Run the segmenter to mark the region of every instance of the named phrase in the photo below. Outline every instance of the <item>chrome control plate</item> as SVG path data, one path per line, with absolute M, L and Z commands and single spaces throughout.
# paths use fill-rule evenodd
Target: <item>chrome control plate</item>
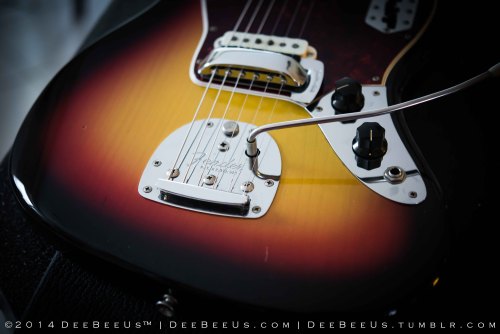
M 403 204 L 417 204 L 423 201 L 427 194 L 425 184 L 417 167 L 401 139 L 394 125 L 390 115 L 383 115 L 374 117 L 357 120 L 351 123 L 343 123 L 339 122 L 323 124 L 319 126 L 333 149 L 344 164 L 359 180 L 372 190 L 389 199 Z M 389 146 L 380 167 L 369 170 L 358 167 L 352 147 L 352 142 L 358 127 L 365 122 L 378 122 L 385 130 L 385 137 Z M 362 91 L 365 98 L 365 105 L 361 111 L 377 109 L 387 107 L 387 98 L 385 86 L 363 86 Z M 331 104 L 331 99 L 333 92 L 322 97 L 318 105 L 312 113 L 312 117 L 320 117 L 334 115 L 335 111 Z M 393 176 L 389 173 L 392 169 L 401 171 L 401 176 Z
M 249 158 L 245 155 L 247 134 L 257 126 L 248 123 L 231 121 L 219 119 L 195 121 L 187 139 L 187 135 L 191 124 L 184 125 L 168 136 L 157 148 L 149 160 L 144 170 L 138 186 L 138 191 L 140 195 L 152 201 L 185 209 L 219 215 L 246 218 L 259 218 L 266 214 L 271 205 L 277 190 L 281 173 L 281 156 L 277 144 L 269 134 L 263 134 L 260 139 L 262 143 L 258 170 L 263 174 L 272 176 L 272 180 L 256 176 L 249 165 Z M 235 128 L 239 131 L 229 134 L 227 128 Z M 186 139 L 186 143 L 179 156 L 179 151 Z M 174 170 L 174 165 L 178 155 L 179 158 Z

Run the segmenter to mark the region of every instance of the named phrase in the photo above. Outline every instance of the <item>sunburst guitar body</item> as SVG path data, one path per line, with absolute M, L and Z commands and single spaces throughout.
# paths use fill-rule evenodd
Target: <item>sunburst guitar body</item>
M 241 303 L 272 309 L 307 312 L 365 309 L 393 304 L 432 281 L 442 257 L 444 225 L 441 200 L 436 187 L 407 144 L 410 134 L 400 129 L 394 116 L 276 130 L 257 136 L 258 152 L 253 158 L 247 144 L 248 132 L 264 124 L 345 113 L 385 106 L 398 98 L 389 94 L 386 86 L 399 84 L 391 72 L 424 32 L 433 15 L 433 3 L 421 1 L 377 1 L 350 4 L 346 1 L 205 1 L 164 1 L 81 52 L 50 83 L 33 108 L 20 131 L 12 152 L 11 175 L 19 196 L 29 209 L 56 231 L 90 253 L 152 277 L 169 286 L 189 288 Z

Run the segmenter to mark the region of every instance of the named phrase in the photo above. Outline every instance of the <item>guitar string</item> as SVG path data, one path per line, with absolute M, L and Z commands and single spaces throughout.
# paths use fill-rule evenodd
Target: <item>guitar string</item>
M 214 77 L 215 77 L 216 71 L 217 70 L 213 70 L 209 81 L 206 87 L 200 100 L 192 120 L 189 129 L 185 138 L 178 153 L 175 161 L 173 165 L 172 170 L 175 170 L 178 161 L 183 149 L 184 149 L 185 145 L 193 127 L 195 121 L 200 110 L 206 95 L 208 91 Z M 180 167 L 184 163 L 186 156 L 187 158 L 187 154 L 185 154 L 179 165 L 179 169 Z M 198 130 L 195 136 L 195 138 L 197 137 L 202 128 L 203 124 L 202 125 Z M 187 150 L 187 152 L 189 152 L 194 142 L 194 139 L 191 143 L 191 144 Z M 173 180 L 172 176 L 169 179 Z
M 254 124 L 257 116 L 259 112 L 261 109 L 264 98 L 264 97 L 265 96 L 261 95 L 259 101 L 259 102 L 254 112 L 252 119 L 249 124 Z M 237 175 L 235 174 L 229 183 L 229 186 L 228 191 L 232 192 L 241 174 L 242 170 L 241 168 L 240 171 Z M 246 155 L 244 150 L 242 150 L 238 159 L 238 165 L 242 165 L 244 162 L 244 158 Z M 269 78 L 265 85 L 264 92 L 267 91 L 270 81 L 271 78 Z M 242 132 L 242 137 L 244 137 L 244 135 Z M 246 128 L 245 131 L 247 130 Z
M 218 137 L 221 133 L 220 129 L 222 126 L 225 116 L 221 119 L 220 119 L 216 127 L 219 128 L 219 131 L 213 131 L 205 146 L 203 150 L 203 156 L 206 156 L 205 152 L 207 148 L 212 140 L 215 134 L 216 135 L 213 143 L 212 149 L 210 153 L 205 161 L 209 162 L 214 147 Z M 264 0 L 260 0 L 259 4 L 257 6 L 242 35 L 244 37 L 250 28 Z M 200 185 L 200 181 L 205 173 L 206 167 L 208 166 L 208 162 L 204 167 L 203 171 L 200 175 L 200 179 L 198 183 L 198 187 Z M 194 168 L 186 181 L 189 182 L 194 173 Z M 241 44 L 244 40 L 242 37 L 238 43 L 237 47 L 241 47 Z M 234 94 L 234 91 L 237 87 L 238 81 L 233 88 L 233 93 L 231 96 Z M 215 159 L 212 161 L 216 162 L 219 153 L 217 152 Z M 240 70 L 239 76 L 242 75 L 243 71 L 244 70 Z M 201 159 L 195 164 L 197 165 L 201 160 Z M 213 166 L 210 167 L 209 174 L 211 170 Z M 222 85 L 220 89 L 224 88 Z M 230 105 L 228 103 L 227 107 Z M 205 175 L 209 175 L 208 173 Z
M 275 1 L 276 0 L 272 0 L 270 4 L 267 9 L 262 21 L 256 33 L 259 34 L 260 34 L 267 20 L 274 5 Z
M 243 137 L 247 130 L 249 124 L 253 124 L 254 123 L 258 113 L 261 109 L 264 97 L 265 96 L 261 95 L 257 108 L 256 108 L 251 122 L 245 125 L 245 130 L 241 131 L 242 135 L 238 142 L 238 147 L 241 142 L 241 138 Z M 261 32 L 265 24 L 275 2 L 274 0 L 273 0 L 268 7 L 261 23 L 257 31 L 257 35 Z M 238 174 L 234 174 L 232 179 L 230 180 L 229 185 L 226 191 L 232 192 L 237 181 L 241 173 L 241 169 Z M 262 94 L 266 93 L 270 82 L 273 78 L 269 76 Z M 244 157 L 244 151 L 242 151 L 238 159 L 239 163 L 238 165 L 242 165 Z M 223 174 L 217 183 L 216 189 L 219 186 L 222 180 L 225 175 L 226 169 L 223 169 Z M 283 13 L 286 8 L 287 1 L 284 2 L 285 6 L 281 10 L 280 15 L 279 13 L 278 22 L 283 14 Z M 232 157 L 233 157 L 235 152 L 230 156 L 228 161 L 231 161 Z
M 276 0 L 272 0 L 269 5 L 259 26 L 255 34 L 260 34 L 270 14 Z M 215 187 L 217 190 L 220 184 L 221 184 L 222 180 L 226 174 L 227 168 L 221 167 L 217 173 L 216 178 L 217 182 Z M 233 150 L 232 154 L 228 156 L 227 163 L 224 155 L 221 166 L 227 166 L 231 162 L 237 150 Z M 240 109 L 236 122 L 238 124 L 241 118 L 244 106 L 248 98 L 249 94 L 245 94 L 244 100 Z M 241 143 L 241 139 L 245 136 L 242 135 L 247 132 L 248 124 L 247 122 L 242 130 L 240 132 L 243 134 L 239 137 L 238 142 L 235 147 L 239 147 Z M 234 140 L 234 132 L 237 130 L 234 128 L 228 141 L 229 141 L 228 145 L 231 147 Z M 248 89 L 251 91 L 255 80 L 258 78 L 254 75 Z M 219 175 L 222 173 L 222 176 Z
M 304 19 L 298 38 L 300 38 L 304 32 L 307 24 L 309 20 L 312 9 L 314 6 L 315 1 L 316 0 L 312 1 L 310 7 L 309 5 L 308 11 Z M 265 147 L 259 159 L 259 164 L 260 162 L 261 166 L 267 156 L 267 153 L 271 142 L 271 138 L 269 138 L 269 139 L 265 145 L 261 145 Z M 269 117 L 267 121 L 267 123 L 271 123 L 272 118 L 275 110 L 279 101 L 278 99 L 275 99 L 275 102 L 273 108 Z M 256 175 L 255 173 L 251 182 L 253 183 L 255 181 Z M 256 159 L 252 168 L 255 169 L 255 163 L 257 163 L 257 159 Z M 300 7 L 300 3 L 303 1 L 299 1 L 299 6 L 296 8 Z M 290 30 L 290 23 L 289 26 L 287 30 Z
M 203 121 L 200 126 L 200 130 L 202 127 L 203 129 L 201 136 L 196 149 L 193 153 L 193 157 L 188 165 L 188 168 L 184 177 L 183 183 L 185 183 L 197 151 L 202 140 L 208 124 L 210 120 L 210 116 L 213 111 L 216 102 L 224 84 L 227 77 L 227 70 L 225 76 L 217 94 L 217 97 L 212 106 L 212 109 L 208 118 Z M 247 12 L 250 7 L 253 0 L 248 0 L 233 29 L 236 33 L 241 23 Z M 207 86 L 203 95 L 200 102 L 200 107 L 203 102 L 206 96 L 206 92 L 209 90 L 211 82 Z M 190 133 L 189 133 L 192 128 L 192 124 L 195 122 L 196 114 L 192 122 L 189 130 L 184 141 L 187 141 Z M 187 150 L 184 157 L 182 160 L 183 162 L 189 153 L 189 150 Z M 198 132 L 192 142 L 196 141 L 199 131 Z M 217 67 L 213 70 L 215 74 L 218 69 Z M 182 152 L 182 148 L 179 152 L 179 156 Z M 173 168 L 175 169 L 175 164 Z
M 237 174 L 233 175 L 233 177 L 230 181 L 228 191 L 233 192 L 236 185 L 241 175 L 241 171 Z M 271 34 L 272 35 L 275 31 L 279 22 L 284 14 L 288 1 L 284 1 L 284 5 L 281 9 L 280 13 L 276 21 Z M 255 113 L 252 120 L 250 124 L 254 124 L 256 119 L 257 115 L 261 108 L 264 96 L 261 95 L 259 103 Z M 274 102 L 273 108 L 271 112 L 270 117 L 268 117 L 268 122 L 270 121 L 274 113 L 277 103 L 280 99 L 275 99 L 275 104 Z M 238 160 L 238 165 L 244 164 L 245 155 L 243 150 Z M 281 94 L 284 82 L 282 82 L 278 91 L 278 95 Z M 263 93 L 266 94 L 270 81 L 269 79 Z M 293 21 L 290 21 L 287 30 L 288 31 L 293 23 Z M 294 13 L 297 13 L 297 9 L 300 5 L 295 9 Z M 253 176 L 252 182 L 254 181 L 255 175 Z M 254 164 L 258 161 L 254 160 Z M 288 38 L 288 35 L 284 36 Z M 268 151 L 266 149 L 264 153 Z M 255 165 L 251 167 L 255 168 Z
M 208 176 L 217 160 L 220 151 L 217 151 L 209 170 L 206 174 L 206 170 L 209 164 L 208 162 L 211 158 L 214 149 L 218 139 L 221 133 L 222 127 L 225 120 L 226 115 L 229 109 L 231 102 L 240 79 L 243 74 L 243 70 L 240 70 L 237 79 L 233 88 L 232 89 L 231 94 L 222 117 L 219 122 L 220 125 L 217 130 L 215 130 L 216 135 L 215 135 L 213 143 L 207 158 L 207 162 L 204 167 L 198 182 L 199 187 L 204 175 Z M 255 8 L 251 17 L 239 42 L 237 47 L 241 47 L 241 45 L 245 39 L 244 38 L 245 34 L 247 34 L 251 27 L 262 5 L 264 0 L 260 0 Z M 231 71 L 230 67 L 227 71 Z M 219 88 L 222 89 L 223 85 Z M 215 182 L 214 185 L 215 186 L 217 182 Z M 210 137 L 209 143 L 211 139 Z
M 303 0 L 300 0 L 288 25 L 287 29 L 287 33 L 285 37 L 288 37 L 289 32 L 290 32 L 294 22 L 296 19 L 297 14 L 300 9 Z M 272 139 L 270 137 L 267 142 L 260 147 L 265 147 L 261 153 L 259 158 L 261 165 L 267 155 L 268 150 Z M 279 99 L 275 99 L 272 109 L 266 123 L 270 123 L 273 117 L 278 104 L 280 101 Z M 302 34 L 305 26 L 306 26 L 309 19 L 310 15 L 306 15 L 301 30 Z M 231 187 L 231 191 L 233 191 L 236 185 L 241 174 L 240 172 L 233 185 L 231 181 L 232 186 Z M 308 14 L 312 11 L 312 7 L 315 5 L 313 1 L 308 10 Z M 283 81 L 278 92 L 278 96 L 280 95 L 284 84 Z M 257 163 L 257 159 L 255 159 L 252 168 L 254 171 Z M 251 181 L 253 183 L 256 177 L 255 173 Z M 239 164 L 244 163 L 240 159 Z
M 205 165 L 198 181 L 198 185 L 199 187 L 202 180 L 208 165 L 212 165 L 206 175 L 209 176 L 213 166 L 217 163 L 217 159 L 220 151 L 217 151 L 216 155 L 211 164 L 209 163 L 218 138 L 222 129 L 223 124 L 228 111 L 236 89 L 240 80 L 243 75 L 243 71 L 240 71 L 237 78 L 236 82 L 232 90 L 227 104 L 221 119 L 220 119 L 218 127 L 214 132 L 218 135 L 215 135 L 212 146 L 209 153 L 207 157 L 207 161 Z M 230 73 L 230 70 L 226 71 Z M 210 138 L 208 142 L 210 142 Z
M 275 99 L 274 102 L 271 112 L 267 120 L 268 125 L 271 121 L 274 115 L 277 106 L 280 101 L 279 99 Z M 265 145 L 262 145 L 266 147 L 265 148 L 260 159 L 260 163 L 262 163 L 263 162 L 266 155 L 272 139 L 273 138 L 269 137 Z M 252 166 L 252 170 L 256 169 L 255 163 L 256 164 L 258 160 L 256 159 L 255 159 Z M 278 96 L 280 94 L 284 84 L 284 82 L 283 81 L 278 92 Z M 257 175 L 254 172 L 254 175 L 251 181 L 253 184 L 255 181 L 255 179 Z
M 209 123 L 214 110 L 215 110 L 216 105 L 221 92 L 222 92 L 222 88 L 220 88 L 217 92 L 217 94 L 212 105 L 207 119 L 203 122 L 202 121 L 203 130 L 197 145 L 193 153 L 193 157 L 192 157 L 185 175 L 182 183 L 186 183 L 186 180 L 188 176 L 195 157 L 203 138 Z M 226 70 L 225 73 L 222 83 L 223 86 L 229 74 L 229 70 Z
M 276 21 L 270 34 L 270 35 L 274 35 L 277 29 L 278 25 L 280 21 L 283 16 L 286 9 L 287 8 L 288 0 L 284 0 L 283 3 L 283 5 Z
M 232 179 L 230 183 L 230 192 L 234 191 L 234 189 L 241 175 L 242 170 L 240 170 L 237 177 Z M 277 103 L 281 100 L 278 99 L 274 99 L 274 104 L 270 115 L 268 118 L 267 122 L 269 123 L 273 115 L 276 108 Z M 240 165 L 244 164 L 245 157 L 244 150 L 240 155 L 238 165 Z M 263 101 L 263 96 L 261 96 L 261 97 L 257 111 L 261 110 L 260 109 Z M 283 82 L 278 90 L 278 94 L 280 94 L 283 87 Z M 254 114 L 253 121 L 249 124 L 253 124 L 256 118 L 257 114 L 257 112 Z M 252 170 L 256 169 L 255 168 L 255 164 L 258 160 L 254 160 L 252 167 Z M 255 173 L 251 181 L 253 183 L 255 179 L 256 176 Z M 268 141 L 266 147 L 268 146 L 271 140 L 271 138 L 270 137 Z M 264 152 L 265 153 L 267 152 L 267 148 Z M 234 184 L 233 182 L 234 179 Z
M 306 26 L 312 13 L 313 7 L 315 6 L 316 0 L 312 0 L 309 7 L 304 20 L 301 28 L 299 33 L 297 37 L 300 38 L 302 38 L 303 34 L 305 31 Z
M 298 4 L 295 9 L 292 15 L 292 17 L 288 25 L 288 27 L 285 34 L 285 37 L 288 37 L 290 33 L 299 11 L 301 7 L 302 3 L 303 0 L 299 0 Z
M 226 168 L 221 168 L 221 169 L 215 178 L 218 180 L 216 188 L 217 190 L 225 175 L 227 175 Z M 245 96 L 239 111 L 236 123 L 239 123 L 245 106 L 247 101 L 250 94 L 245 94 Z M 241 143 L 242 138 L 244 138 L 244 133 L 247 133 L 248 123 L 246 123 L 243 130 L 239 131 L 243 134 L 239 138 L 237 143 L 235 147 L 239 147 Z M 227 167 L 234 157 L 237 149 L 233 149 L 231 155 L 228 159 L 227 164 L 224 159 L 221 166 L 223 166 L 225 162 Z M 231 147 L 233 138 L 234 138 L 234 134 L 237 128 L 234 128 L 228 143 L 229 147 Z M 249 86 L 249 90 L 251 90 L 255 81 L 256 76 L 254 76 Z M 220 175 L 222 170 L 222 177 Z

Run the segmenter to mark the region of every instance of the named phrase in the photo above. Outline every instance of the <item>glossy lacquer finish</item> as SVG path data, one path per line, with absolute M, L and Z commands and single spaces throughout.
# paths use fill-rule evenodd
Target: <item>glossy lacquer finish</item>
M 316 125 L 271 133 L 281 150 L 283 171 L 279 189 L 269 212 L 261 219 L 238 219 L 198 213 L 149 201 L 138 194 L 137 186 L 146 163 L 158 144 L 174 130 L 190 122 L 203 91 L 189 77 L 190 63 L 203 31 L 199 2 L 162 3 L 123 28 L 113 33 L 82 53 L 60 72 L 41 96 L 24 124 L 13 149 L 11 171 L 21 199 L 49 225 L 84 249 L 132 269 L 144 272 L 170 284 L 178 284 L 234 300 L 266 307 L 300 311 L 322 311 L 359 308 L 389 303 L 429 281 L 439 259 L 443 231 L 439 199 L 432 183 L 427 181 L 428 197 L 422 204 L 415 206 L 400 205 L 383 198 L 362 185 L 343 165 Z M 317 31 L 320 24 L 333 35 L 336 29 L 328 30 L 327 25 L 353 24 L 355 14 L 362 25 L 365 12 L 342 12 L 342 6 L 328 13 L 336 18 L 325 20 L 325 10 L 332 2 L 317 1 L 310 21 L 316 30 L 305 29 L 303 37 L 316 47 L 326 66 L 326 86 L 342 76 L 365 72 L 364 82 L 372 68 L 385 69 L 409 41 L 401 33 L 390 36 L 370 32 L 363 40 L 378 38 L 379 50 L 375 50 L 353 37 L 345 44 L 331 45 L 336 38 Z M 309 117 L 303 109 L 287 101 L 279 101 L 275 113 L 271 113 L 274 100 L 266 98 L 254 122 L 258 124 Z M 259 98 L 250 96 L 240 120 L 251 123 Z M 214 117 L 221 117 L 229 97 L 229 92 L 223 92 L 216 106 Z M 236 94 L 227 118 L 235 118 L 245 95 Z M 206 117 L 217 92 L 210 91 L 200 113 L 200 118 Z M 339 33 L 357 36 L 355 32 L 368 30 L 365 26 L 344 26 Z M 231 26 L 235 20 L 226 14 L 216 20 L 212 10 L 210 19 Z M 422 9 L 423 17 L 410 33 L 416 35 L 431 11 Z M 229 1 L 232 5 L 224 8 L 241 12 L 244 2 Z M 336 61 L 334 75 L 329 68 L 333 61 L 327 57 L 335 53 Z M 349 51 L 341 58 L 343 48 Z

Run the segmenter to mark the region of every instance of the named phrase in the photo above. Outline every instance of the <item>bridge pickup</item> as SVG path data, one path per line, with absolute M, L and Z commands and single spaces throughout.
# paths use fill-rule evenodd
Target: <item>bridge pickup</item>
M 247 195 L 227 192 L 169 180 L 161 179 L 157 181 L 156 186 L 160 192 L 160 200 L 175 206 L 206 212 L 211 212 L 226 215 L 232 215 L 245 216 L 249 213 L 250 199 Z

